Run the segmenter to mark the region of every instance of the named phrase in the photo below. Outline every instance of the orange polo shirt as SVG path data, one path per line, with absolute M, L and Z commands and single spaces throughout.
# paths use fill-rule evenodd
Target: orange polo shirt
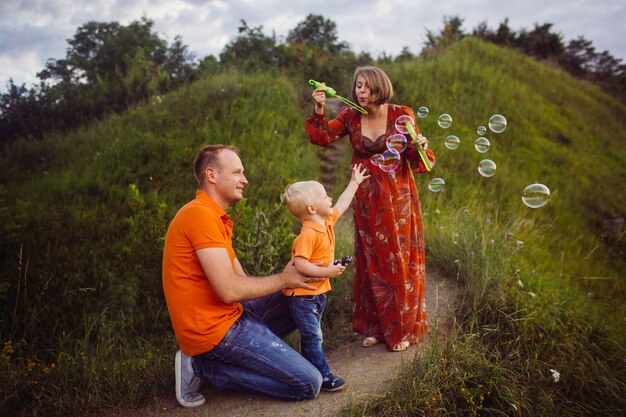
M 321 262 L 323 267 L 328 266 L 334 259 L 335 242 L 334 225 L 338 218 L 338 211 L 334 207 L 332 216 L 325 220 L 325 225 L 310 221 L 304 221 L 302 225 L 301 231 L 294 241 L 292 248 L 292 257 L 298 256 L 307 259 L 310 263 Z M 309 290 L 300 288 L 283 290 L 284 295 L 318 295 L 330 291 L 331 287 L 329 277 L 321 281 L 309 282 L 309 284 L 315 286 L 316 290 Z
M 163 288 L 175 335 L 182 351 L 191 356 L 210 351 L 219 343 L 230 328 L 243 312 L 241 303 L 225 303 L 218 297 L 204 273 L 195 251 L 205 248 L 226 248 L 234 268 L 235 255 L 231 242 L 233 223 L 224 210 L 203 191 L 197 191 L 196 198 L 181 208 L 170 224 L 165 239 L 162 270 Z

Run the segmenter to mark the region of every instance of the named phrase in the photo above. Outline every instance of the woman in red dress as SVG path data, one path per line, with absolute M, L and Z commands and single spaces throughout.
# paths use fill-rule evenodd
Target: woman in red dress
M 344 107 L 334 119 L 329 121 L 324 117 L 325 88 L 316 88 L 312 94 L 315 104 L 315 111 L 304 123 L 311 143 L 327 147 L 347 134 L 354 150 L 352 163 L 365 165 L 372 176 L 359 187 L 353 204 L 355 227 L 355 262 L 353 330 L 364 336 L 363 346 L 370 346 L 384 341 L 389 351 L 403 351 L 427 330 L 427 318 L 424 296 L 425 270 L 425 252 L 421 206 L 413 174 L 428 172 L 409 136 L 406 149 L 401 154 L 401 162 L 394 171 L 386 172 L 372 163 L 371 157 L 387 150 L 385 138 L 396 133 L 395 122 L 400 115 L 409 115 L 415 120 L 413 112 L 409 107 L 387 103 L 394 93 L 389 77 L 380 69 L 372 66 L 356 68 L 354 75 L 352 99 L 369 112 L 366 116 L 349 107 Z M 418 145 L 422 146 L 433 166 L 435 157 L 425 137 L 418 134 Z

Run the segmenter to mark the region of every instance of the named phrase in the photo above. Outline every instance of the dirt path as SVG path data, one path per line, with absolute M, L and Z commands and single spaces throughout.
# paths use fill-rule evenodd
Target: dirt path
M 133 410 L 104 410 L 102 415 L 124 417 L 155 416 L 252 417 L 279 417 L 283 416 L 296 417 L 324 417 L 335 416 L 343 408 L 351 402 L 363 400 L 375 395 L 384 393 L 387 383 L 395 377 L 404 365 L 411 362 L 424 344 L 431 343 L 434 338 L 445 338 L 451 328 L 454 311 L 461 300 L 456 280 L 445 279 L 436 273 L 430 271 L 427 275 L 425 296 L 429 313 L 429 333 L 425 340 L 417 345 L 413 345 L 404 352 L 388 352 L 382 344 L 363 349 L 359 341 L 350 343 L 327 353 L 327 358 L 332 369 L 345 378 L 348 384 L 344 390 L 332 393 L 323 392 L 315 400 L 292 403 L 275 400 L 261 396 L 254 396 L 224 391 L 213 387 L 207 387 L 202 391 L 208 400 L 205 405 L 192 409 L 186 409 L 179 406 L 173 394 L 166 398 L 158 398 L 151 404 L 141 409 Z

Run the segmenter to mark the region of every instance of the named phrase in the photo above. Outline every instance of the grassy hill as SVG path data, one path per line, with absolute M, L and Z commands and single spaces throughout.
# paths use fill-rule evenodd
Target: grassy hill
M 350 415 L 398 415 L 398 410 L 421 410 L 429 415 L 495 413 L 530 415 L 612 415 L 625 407 L 624 270 L 624 238 L 605 230 L 607 220 L 626 217 L 626 106 L 589 84 L 513 51 L 468 38 L 445 49 L 414 60 L 380 64 L 394 82 L 397 103 L 429 107 L 430 115 L 417 121 L 438 157 L 433 173 L 417 177 L 424 213 L 428 265 L 464 284 L 466 298 L 455 337 L 448 344 L 430 348 L 385 399 L 355 405 Z M 295 80 L 262 72 L 254 75 L 230 72 L 204 80 L 73 133 L 36 142 L 17 141 L 2 151 L 0 189 L 0 290 L 2 355 L 0 359 L 1 411 L 28 414 L 75 414 L 91 408 L 115 405 L 137 406 L 171 390 L 174 342 L 162 295 L 160 274 L 162 239 L 171 217 L 196 191 L 190 165 L 197 148 L 204 143 L 227 143 L 239 146 L 250 184 L 245 199 L 231 213 L 236 221 L 236 249 L 247 272 L 263 274 L 281 268 L 288 259 L 294 223 L 278 199 L 285 185 L 299 179 L 319 179 L 319 148 L 309 145 L 302 124 L 312 108 L 306 78 Z M 349 278 L 335 288 L 325 317 L 326 337 L 330 344 L 343 338 L 350 309 L 332 300 L 351 297 Z M 492 147 L 484 155 L 475 151 L 476 129 L 496 113 L 506 116 L 509 125 L 501 134 L 486 133 Z M 527 184 L 543 182 L 553 194 L 545 207 L 530 209 L 519 198 Z M 489 179 L 478 175 L 477 163 L 485 157 L 497 162 L 496 174 Z M 336 167 L 337 191 L 349 176 L 349 150 Z M 436 176 L 446 180 L 444 192 L 430 193 L 427 183 Z M 446 149 L 443 138 L 452 133 L 462 139 L 458 150 Z M 454 118 L 450 129 L 439 128 L 436 117 L 445 112 Z M 342 233 L 341 251 L 350 250 L 349 233 Z M 561 373 L 557 383 L 550 368 Z

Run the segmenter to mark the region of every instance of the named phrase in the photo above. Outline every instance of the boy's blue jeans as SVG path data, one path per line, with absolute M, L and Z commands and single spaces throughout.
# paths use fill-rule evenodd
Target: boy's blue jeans
M 325 294 L 306 296 L 289 296 L 289 308 L 299 330 L 301 335 L 301 354 L 310 362 L 314 365 L 324 378 L 331 376 L 331 371 L 325 357 L 322 346 L 323 338 L 321 326 L 322 315 L 326 305 L 327 297 L 326 292 Z
M 244 312 L 216 347 L 210 351 L 193 357 L 192 363 L 196 374 L 207 382 L 224 389 L 255 394 L 263 394 L 285 400 L 294 400 L 313 399 L 318 395 L 321 387 L 322 377 L 320 373 L 311 363 L 285 343 L 282 338 L 294 331 L 296 327 L 288 306 L 288 298 L 281 291 L 267 296 L 242 303 Z

